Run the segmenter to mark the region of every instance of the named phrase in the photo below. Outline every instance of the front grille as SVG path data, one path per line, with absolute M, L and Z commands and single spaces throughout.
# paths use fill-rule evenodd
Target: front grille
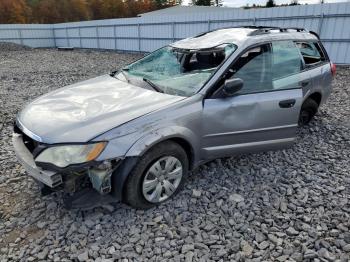
M 22 135 L 23 141 L 27 149 L 32 153 L 33 153 L 35 149 L 39 146 L 39 142 L 38 142 L 25 134 L 15 123 L 14 128 L 14 132 Z

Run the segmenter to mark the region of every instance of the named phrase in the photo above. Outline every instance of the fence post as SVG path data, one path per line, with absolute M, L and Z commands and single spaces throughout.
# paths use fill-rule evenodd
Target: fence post
M 66 34 L 66 38 L 67 46 L 70 47 L 70 40 L 68 34 L 68 29 L 66 26 L 65 30 Z
M 172 41 L 175 42 L 175 22 L 172 22 Z
M 324 13 L 322 13 L 319 19 L 318 30 L 318 34 L 321 39 L 321 34 L 322 30 L 324 17 Z
M 100 45 L 99 36 L 98 26 L 96 24 L 96 34 L 97 44 L 97 48 L 100 49 Z
M 22 31 L 20 28 L 19 30 L 20 44 L 23 45 L 23 42 Z
M 52 31 L 54 43 L 54 47 L 56 48 L 57 47 L 56 38 L 55 27 L 52 27 Z
M 211 27 L 211 20 L 209 18 L 207 24 L 208 22 L 208 31 L 210 31 Z
M 78 28 L 79 42 L 80 48 L 82 48 L 82 43 L 81 32 L 81 28 L 80 27 Z
M 254 17 L 253 20 L 253 24 L 255 27 L 256 23 L 256 17 Z
M 141 52 L 141 40 L 140 27 L 140 23 L 138 23 L 138 29 L 137 27 L 138 33 L 137 31 L 138 35 L 138 51 Z
M 115 49 L 116 51 L 118 47 L 117 46 L 117 35 L 116 30 L 117 26 L 115 24 L 114 27 L 114 33 L 115 45 Z

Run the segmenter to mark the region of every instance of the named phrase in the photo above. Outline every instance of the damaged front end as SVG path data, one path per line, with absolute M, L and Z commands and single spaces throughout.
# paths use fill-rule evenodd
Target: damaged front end
M 86 188 L 90 188 L 96 190 L 99 194 L 104 195 L 111 193 L 112 189 L 111 178 L 115 170 L 119 167 L 120 163 L 120 159 L 114 159 L 116 160 L 104 161 L 99 164 L 91 166 L 77 167 L 73 168 L 76 170 L 82 170 L 78 172 L 74 171 L 64 170 L 62 171 L 64 179 L 63 188 L 65 192 L 70 193 L 74 193 L 81 190 Z
M 65 193 L 65 204 L 67 208 L 89 208 L 103 204 L 118 201 L 111 193 L 112 191 L 112 176 L 121 163 L 121 159 L 115 159 L 113 160 L 103 161 L 102 163 L 92 166 L 82 168 L 80 172 L 66 172 L 63 176 L 64 180 L 61 187 Z
M 36 182 L 40 185 L 42 194 L 45 195 L 58 191 L 64 191 L 65 206 L 69 208 L 90 208 L 108 202 L 115 202 L 118 200 L 112 194 L 112 175 L 122 162 L 122 158 L 100 161 L 96 161 L 97 156 L 104 150 L 100 145 L 105 142 L 85 145 L 61 146 L 54 147 L 50 145 L 46 145 L 30 137 L 25 133 L 15 124 L 13 136 L 13 143 L 16 155 L 19 161 L 27 171 L 28 175 L 32 176 Z

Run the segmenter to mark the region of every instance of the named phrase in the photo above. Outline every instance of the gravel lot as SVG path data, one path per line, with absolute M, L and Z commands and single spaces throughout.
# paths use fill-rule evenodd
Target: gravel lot
M 348 85 L 350 78 L 350 68 L 338 69 L 333 93 L 326 106 L 322 108 L 310 126 L 298 131 L 297 144 L 290 150 L 246 155 L 216 160 L 203 166 L 191 174 L 184 191 L 172 200 L 152 210 L 136 211 L 120 203 L 86 211 L 69 211 L 64 209 L 59 195 L 40 197 L 36 184 L 26 176 L 24 170 L 16 161 L 11 144 L 12 123 L 16 113 L 25 103 L 42 94 L 65 85 L 108 72 L 115 66 L 119 67 L 139 57 L 139 55 L 118 54 L 110 52 L 82 51 L 61 51 L 46 49 L 37 50 L 8 48 L 3 45 L 0 49 L 0 241 L 0 261 L 30 261 L 43 260 L 66 261 L 113 261 L 117 260 L 130 261 L 160 261 L 165 259 L 177 261 L 331 261 L 350 261 L 350 89 Z

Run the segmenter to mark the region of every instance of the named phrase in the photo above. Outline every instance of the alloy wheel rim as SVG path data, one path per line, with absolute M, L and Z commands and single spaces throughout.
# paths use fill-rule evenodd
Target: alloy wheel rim
M 142 184 L 142 193 L 146 200 L 152 203 L 156 203 L 163 202 L 175 193 L 181 182 L 183 174 L 183 167 L 180 161 L 176 157 L 170 156 L 166 156 L 159 159 L 153 163 L 147 171 Z

